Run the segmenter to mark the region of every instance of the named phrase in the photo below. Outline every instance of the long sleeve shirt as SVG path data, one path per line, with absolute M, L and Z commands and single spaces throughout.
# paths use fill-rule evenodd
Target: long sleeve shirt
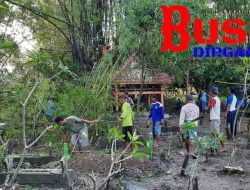
M 184 122 L 185 119 L 189 121 L 193 120 L 199 117 L 199 107 L 196 105 L 192 103 L 188 103 L 182 107 L 181 110 L 179 122 L 179 126 L 181 126 L 185 123 Z M 198 121 L 193 122 L 197 125 L 198 125 Z
M 122 125 L 123 127 L 132 126 L 133 126 L 134 115 L 134 111 L 133 113 L 131 106 L 128 102 L 126 102 L 122 104 L 122 113 L 121 111 Z
M 160 121 L 164 119 L 164 109 L 163 105 L 159 102 L 154 102 L 156 103 L 152 103 L 151 106 L 149 117 L 152 121 L 153 122 Z

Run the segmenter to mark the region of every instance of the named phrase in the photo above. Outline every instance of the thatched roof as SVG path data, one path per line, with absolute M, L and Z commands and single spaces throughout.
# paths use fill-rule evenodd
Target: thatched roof
M 138 63 L 138 57 L 134 55 L 130 57 L 129 58 L 125 63 L 123 67 L 119 70 L 116 76 L 113 81 L 114 83 L 119 84 L 123 83 L 140 84 L 141 82 L 142 69 L 140 67 Z M 172 82 L 172 77 L 170 76 L 166 73 L 162 72 L 158 69 L 154 68 L 145 68 L 145 75 L 144 73 L 145 78 L 144 83 L 147 84 L 171 84 Z

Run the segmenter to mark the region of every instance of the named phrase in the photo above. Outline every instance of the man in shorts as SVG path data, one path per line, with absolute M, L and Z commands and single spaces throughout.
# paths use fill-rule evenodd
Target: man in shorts
M 237 120 L 236 116 L 237 110 L 237 97 L 235 95 L 235 89 L 233 88 L 230 89 L 230 94 L 227 98 L 227 104 L 226 109 L 225 116 L 227 119 L 227 124 L 229 124 L 230 125 L 231 135 L 233 138 L 233 140 L 236 136 L 237 132 Z
M 152 102 L 150 111 L 149 118 L 152 122 L 152 132 L 154 140 L 154 147 L 157 148 L 160 146 L 160 141 L 161 129 L 161 125 L 164 124 L 164 108 L 162 104 L 157 100 L 157 96 L 156 95 L 152 95 L 151 98 Z
M 187 103 L 183 106 L 182 105 L 179 122 L 180 131 L 182 131 L 182 129 L 184 125 L 184 121 L 186 120 L 189 122 L 198 118 L 199 116 L 199 107 L 193 103 L 193 97 L 191 94 L 186 97 L 186 99 Z M 191 141 L 194 140 L 198 139 L 197 135 L 197 131 L 191 131 L 188 135 L 185 140 L 185 142 L 187 153 L 188 154 L 192 156 L 194 157 L 192 158 L 196 158 L 196 156 L 194 153 L 195 148 L 195 144 Z M 194 123 L 196 126 L 197 127 L 198 125 L 198 121 L 194 121 Z M 197 130 L 197 128 L 196 128 L 193 130 Z
M 86 146 L 89 144 L 88 135 L 88 129 L 86 125 L 87 124 L 89 124 L 97 122 L 97 120 L 92 120 L 94 121 L 89 120 L 81 119 L 75 116 L 70 116 L 66 118 L 65 118 L 61 116 L 57 116 L 54 121 L 59 125 L 61 125 L 63 130 L 64 130 L 63 136 L 63 140 L 65 144 L 67 141 L 66 131 L 68 131 L 72 132 L 70 150 L 72 154 L 72 152 L 74 148 L 77 144 L 79 145 L 79 149 L 80 151 Z
M 217 87 L 213 87 L 211 91 L 210 96 L 211 98 L 209 102 L 210 114 L 211 128 L 212 132 L 214 132 L 217 137 L 220 133 L 220 118 L 221 106 L 221 102 L 218 96 L 218 89 Z M 224 145 L 223 142 L 220 142 L 222 147 L 220 151 L 221 152 L 225 152 L 226 150 Z
M 133 130 L 132 132 L 134 118 L 134 114 L 132 110 L 131 106 L 127 101 L 126 95 L 120 95 L 118 99 L 119 102 L 122 106 L 121 111 L 121 115 L 118 119 L 121 123 L 122 121 L 122 132 L 125 137 L 124 136 L 125 143 L 125 147 L 126 149 L 130 142 L 130 140 L 128 134 L 129 132 L 132 136 Z

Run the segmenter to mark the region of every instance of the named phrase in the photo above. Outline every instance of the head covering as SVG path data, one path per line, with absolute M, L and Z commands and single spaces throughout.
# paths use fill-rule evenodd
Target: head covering
M 213 87 L 211 91 L 216 94 L 218 94 L 219 90 L 218 91 L 218 87 Z
M 193 101 L 193 96 L 190 94 L 186 96 L 187 101 Z
M 120 99 L 126 99 L 126 95 L 121 95 L 117 98 Z

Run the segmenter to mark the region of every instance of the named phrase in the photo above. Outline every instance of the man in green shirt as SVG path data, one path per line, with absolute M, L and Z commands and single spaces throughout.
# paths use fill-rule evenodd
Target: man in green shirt
M 118 99 L 120 104 L 122 105 L 121 111 L 121 115 L 118 119 L 122 124 L 122 132 L 125 136 L 124 138 L 125 142 L 125 146 L 126 148 L 129 144 L 130 140 L 128 134 L 129 132 L 132 136 L 133 131 L 132 130 L 134 118 L 134 114 L 132 110 L 131 105 L 128 103 L 125 95 L 120 95 Z
M 79 144 L 79 149 L 81 150 L 86 146 L 87 146 L 89 142 L 88 139 L 88 129 L 86 125 L 87 124 L 89 124 L 97 122 L 97 120 L 92 120 L 94 121 L 89 120 L 81 119 L 75 116 L 70 116 L 66 118 L 65 118 L 61 116 L 57 116 L 55 119 L 55 121 L 57 124 L 62 126 L 62 128 L 64 131 L 63 136 L 63 140 L 65 144 L 67 141 L 66 131 L 68 131 L 72 132 L 71 141 L 71 146 L 70 148 L 71 154 L 76 144 Z

